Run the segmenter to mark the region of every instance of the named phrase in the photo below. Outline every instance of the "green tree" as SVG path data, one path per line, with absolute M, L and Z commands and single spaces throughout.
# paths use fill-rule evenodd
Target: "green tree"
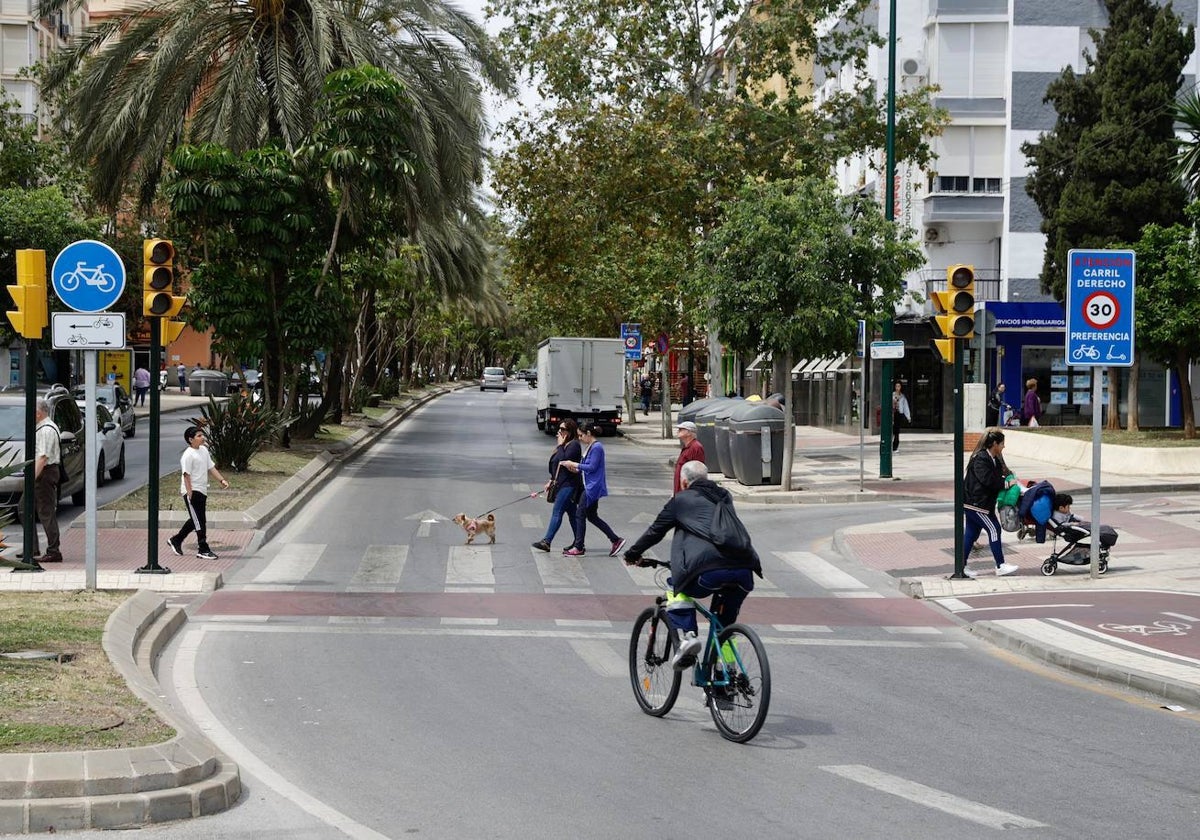
M 1190 377 L 1191 359 L 1200 358 L 1200 280 L 1195 269 L 1200 262 L 1200 240 L 1197 235 L 1200 224 L 1200 202 L 1194 202 L 1185 211 L 1189 223 L 1163 227 L 1154 223 L 1146 226 L 1135 246 L 1138 262 L 1136 297 L 1136 337 L 1139 350 L 1176 372 L 1185 438 L 1195 439 L 1196 431 Z
M 704 244 L 698 278 L 709 302 L 709 311 L 724 343 L 744 353 L 769 351 L 790 370 L 794 359 L 851 352 L 856 339 L 858 318 L 873 326 L 893 310 L 903 291 L 903 275 L 923 265 L 924 256 L 915 242 L 902 238 L 896 226 L 884 219 L 878 204 L 859 196 L 838 196 L 831 182 L 810 177 L 766 182 L 748 180 L 718 226 Z M 789 489 L 793 455 L 792 412 L 786 411 L 784 489 Z

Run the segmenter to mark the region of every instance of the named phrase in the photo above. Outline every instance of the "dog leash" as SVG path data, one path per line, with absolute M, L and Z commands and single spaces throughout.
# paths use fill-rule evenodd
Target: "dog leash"
M 538 497 L 540 495 L 544 492 L 544 490 L 524 495 L 512 501 L 508 502 L 484 512 L 480 516 L 485 516 L 498 510 L 525 500 Z

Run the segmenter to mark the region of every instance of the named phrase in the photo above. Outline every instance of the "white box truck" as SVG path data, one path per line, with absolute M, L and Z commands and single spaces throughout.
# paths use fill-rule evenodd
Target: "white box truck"
M 536 420 L 538 428 L 552 435 L 561 420 L 572 418 L 579 422 L 591 420 L 599 424 L 605 434 L 614 434 L 622 419 L 625 381 L 625 344 L 618 338 L 550 337 L 539 344 L 537 358 L 537 399 Z

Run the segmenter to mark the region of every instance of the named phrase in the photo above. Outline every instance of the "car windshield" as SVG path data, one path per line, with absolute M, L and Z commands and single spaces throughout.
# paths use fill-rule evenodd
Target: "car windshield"
M 21 404 L 0 405 L 0 439 L 9 440 L 9 439 L 23 441 L 25 428 L 25 406 Z
M 484 369 L 484 375 L 505 376 L 503 368 L 494 367 L 489 367 Z
M 115 394 L 115 387 L 107 385 L 95 385 L 96 402 L 113 407 L 116 403 Z M 84 399 L 86 395 L 86 390 L 82 386 L 74 388 L 73 396 L 78 399 Z

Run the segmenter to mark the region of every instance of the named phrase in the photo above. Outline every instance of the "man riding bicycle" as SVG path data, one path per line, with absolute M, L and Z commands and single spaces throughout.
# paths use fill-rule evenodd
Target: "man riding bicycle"
M 642 565 L 642 553 L 662 540 L 670 529 L 675 529 L 671 547 L 669 584 L 673 587 L 667 602 L 668 619 L 681 636 L 680 648 L 671 665 L 679 671 L 693 665 L 703 646 L 703 640 L 698 637 L 694 599 L 712 595 L 711 610 L 726 628 L 736 621 L 742 604 L 754 585 L 753 575 L 762 576 L 761 561 L 752 546 L 734 547 L 726 540 L 722 549 L 714 542 L 713 523 L 718 506 L 726 506 L 724 513 L 736 519 L 730 493 L 709 479 L 704 461 L 689 461 L 683 465 L 681 473 L 682 491 L 669 500 L 646 531 L 623 556 L 627 565 Z

